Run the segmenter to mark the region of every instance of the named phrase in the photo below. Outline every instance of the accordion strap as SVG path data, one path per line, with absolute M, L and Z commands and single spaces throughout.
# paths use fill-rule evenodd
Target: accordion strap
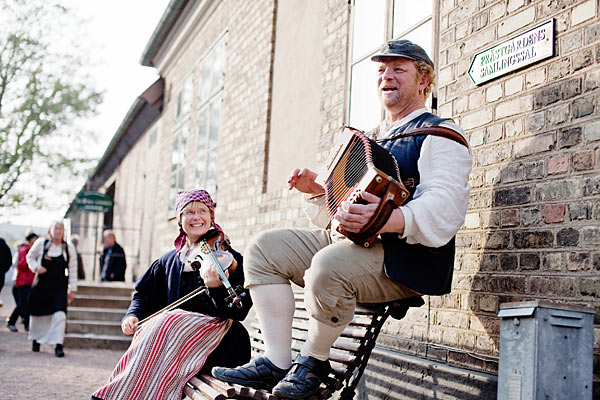
M 377 142 L 392 140 L 399 138 L 416 136 L 429 135 L 440 136 L 454 141 L 458 143 L 463 145 L 468 148 L 468 144 L 464 137 L 457 132 L 449 128 L 444 127 L 440 126 L 431 126 L 427 127 L 418 128 L 405 132 L 399 134 L 392 137 L 383 139 Z

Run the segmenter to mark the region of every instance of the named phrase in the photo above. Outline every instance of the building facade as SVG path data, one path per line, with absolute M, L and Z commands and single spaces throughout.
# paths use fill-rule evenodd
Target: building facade
M 172 0 L 143 53 L 141 64 L 156 68 L 164 82 L 161 112 L 114 168 L 111 177 L 97 181 L 95 189 L 114 192 L 113 224 L 126 230 L 125 251 L 136 255 L 129 277 L 138 277 L 152 260 L 170 249 L 178 230 L 173 211 L 175 193 L 179 188 L 206 187 L 217 200 L 216 219 L 241 252 L 253 234 L 272 227 L 308 227 L 298 192 L 287 191 L 287 175 L 295 166 L 319 170 L 344 124 L 370 130 L 382 116 L 377 100 L 370 56 L 389 39 L 408 38 L 424 46 L 435 63 L 438 83 L 429 104 L 440 116 L 454 119 L 466 132 L 473 154 L 470 204 L 464 225 L 457 236 L 457 252 L 452 294 L 426 298 L 426 305 L 410 312 L 405 320 L 388 322 L 366 375 L 361 395 L 377 397 L 433 398 L 434 385 L 449 398 L 486 398 L 495 391 L 499 346 L 499 304 L 533 299 L 600 309 L 600 29 L 598 0 L 433 0 L 420 5 L 400 0 L 316 0 L 196 1 Z M 594 354 L 596 395 L 600 354 L 600 327 L 596 316 Z M 533 57 L 533 42 L 546 40 L 550 54 L 527 64 Z M 550 27 L 542 36 L 539 26 Z

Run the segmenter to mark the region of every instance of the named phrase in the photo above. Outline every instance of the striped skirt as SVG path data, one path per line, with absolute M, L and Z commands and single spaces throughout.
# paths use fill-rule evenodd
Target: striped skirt
M 187 381 L 200 371 L 210 353 L 216 348 L 231 326 L 232 321 L 177 309 L 158 316 L 144 325 L 135 333 L 131 344 L 116 366 L 106 385 L 91 395 L 105 400 L 150 399 L 180 400 Z

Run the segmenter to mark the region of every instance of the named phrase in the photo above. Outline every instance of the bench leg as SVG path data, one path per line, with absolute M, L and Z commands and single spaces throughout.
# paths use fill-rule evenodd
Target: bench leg
M 390 307 L 387 307 L 379 320 L 373 320 L 371 327 L 373 330 L 373 338 L 368 341 L 365 354 L 364 354 L 358 370 L 356 374 L 349 383 L 343 390 L 340 395 L 340 400 L 352 400 L 355 395 L 356 388 L 362 376 L 367 365 L 368 360 L 376 343 L 376 340 L 384 323 L 390 315 Z

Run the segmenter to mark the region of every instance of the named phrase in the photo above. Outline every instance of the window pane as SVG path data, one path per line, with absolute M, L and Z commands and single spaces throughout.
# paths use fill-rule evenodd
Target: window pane
M 225 62 L 225 46 L 226 42 L 224 38 L 223 40 L 216 45 L 215 50 L 215 69 L 214 67 L 215 75 L 214 79 L 215 85 L 212 90 L 219 90 L 223 87 Z
M 426 52 L 433 61 L 433 58 L 431 53 L 432 37 L 432 23 L 433 22 L 429 21 L 413 31 L 403 37 L 421 46 Z
M 432 0 L 415 1 L 401 0 L 394 0 L 394 12 L 393 35 L 396 36 L 406 32 L 418 23 L 432 16 Z
M 179 140 L 180 134 L 181 133 L 177 132 L 174 137 L 173 140 L 173 148 L 171 156 L 171 162 L 172 166 L 171 170 L 172 172 L 176 171 L 180 163 L 180 159 Z
M 351 76 L 350 120 L 350 125 L 355 128 L 368 131 L 376 126 L 381 121 L 381 109 L 377 93 L 376 68 L 377 64 L 369 59 L 366 59 L 352 67 Z
M 184 183 L 184 176 L 185 170 L 184 168 L 180 168 L 177 175 L 177 189 L 182 188 L 185 186 Z
M 207 144 L 208 124 L 208 109 L 204 108 L 199 115 L 198 133 L 197 140 L 197 150 L 199 154 L 205 148 Z
M 354 7 L 353 40 L 352 60 L 356 60 L 367 53 L 379 47 L 385 41 L 385 0 L 356 0 Z
M 221 102 L 220 99 L 216 99 L 210 106 L 210 131 L 208 147 L 212 150 L 218 146 L 218 137 L 220 117 L 220 106 Z
M 193 82 L 191 77 L 189 77 L 184 84 L 182 98 L 182 113 L 185 115 L 189 113 L 191 109 L 193 92 Z
M 207 55 L 207 56 L 204 60 L 201 65 L 201 78 L 199 95 L 199 99 L 200 103 L 205 102 L 208 98 L 210 94 L 210 88 L 212 71 L 212 67 L 213 61 L 212 52 Z
M 212 198 L 216 206 L 217 200 L 217 184 L 215 179 L 207 179 L 205 186 L 204 184 L 204 189 L 208 191 L 211 195 Z

